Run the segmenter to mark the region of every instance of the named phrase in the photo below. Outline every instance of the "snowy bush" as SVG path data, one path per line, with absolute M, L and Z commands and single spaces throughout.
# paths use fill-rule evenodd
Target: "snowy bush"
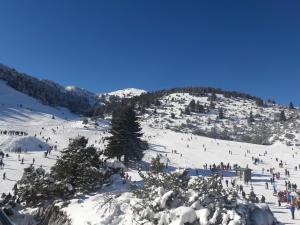
M 154 225 L 205 225 L 236 225 L 257 224 L 272 225 L 277 223 L 268 207 L 260 207 L 253 204 L 244 203 L 240 200 L 235 190 L 228 190 L 224 189 L 221 182 L 221 178 L 217 176 L 190 178 L 187 174 L 186 169 L 172 173 L 158 173 L 148 172 L 146 175 L 141 173 L 140 174 L 144 181 L 143 187 L 135 189 L 134 194 L 138 198 L 133 207 L 138 220 L 143 224 Z
M 67 199 L 72 197 L 77 192 L 82 192 L 86 193 L 95 190 L 101 186 L 113 173 L 100 158 L 101 153 L 92 147 L 87 147 L 88 140 L 83 137 L 79 137 L 69 144 L 69 147 L 63 151 L 61 157 L 51 169 L 51 173 L 46 173 L 43 168 L 38 168 L 36 169 L 32 166 L 25 169 L 22 177 L 15 187 L 15 194 L 20 201 L 27 205 L 36 206 L 47 200 L 52 201 L 59 198 Z

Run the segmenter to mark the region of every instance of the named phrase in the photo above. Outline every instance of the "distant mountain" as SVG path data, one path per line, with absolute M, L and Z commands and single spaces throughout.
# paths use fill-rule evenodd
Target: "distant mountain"
M 122 98 L 130 98 L 134 97 L 139 96 L 142 94 L 147 93 L 145 90 L 133 88 L 126 88 L 128 89 L 124 89 L 108 93 L 107 94 L 107 95 L 112 96 L 116 96 Z
M 56 107 L 58 106 L 67 108 L 76 113 L 84 114 L 88 109 L 92 108 L 97 100 L 97 96 L 89 92 L 77 89 L 69 90 L 62 86 L 52 81 L 48 80 L 41 80 L 31 76 L 24 73 L 19 72 L 14 69 L 1 64 L 0 67 L 0 80 L 5 81 L 8 85 L 16 90 L 39 100 L 44 104 Z
M 91 117 L 103 117 L 110 114 L 122 104 L 127 103 L 135 104 L 140 116 L 141 120 L 147 121 L 153 127 L 158 128 L 162 127 L 180 132 L 184 132 L 221 139 L 225 139 L 244 142 L 249 142 L 259 144 L 271 144 L 277 141 L 282 142 L 288 145 L 300 145 L 300 137 L 299 133 L 300 125 L 300 110 L 297 108 L 280 105 L 271 100 L 265 101 L 261 98 L 244 93 L 233 91 L 228 91 L 217 88 L 207 87 L 197 87 L 175 88 L 150 92 L 139 89 L 131 88 L 116 91 L 104 94 L 97 94 L 78 87 L 72 86 L 64 87 L 52 81 L 46 80 L 41 80 L 15 70 L 4 65 L 0 65 L 0 79 L 14 89 L 38 100 L 45 105 L 56 107 L 64 107 L 75 113 Z

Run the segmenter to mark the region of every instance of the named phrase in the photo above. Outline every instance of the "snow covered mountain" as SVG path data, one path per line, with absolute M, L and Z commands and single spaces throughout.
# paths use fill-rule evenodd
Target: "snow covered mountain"
M 125 101 L 135 103 L 145 140 L 150 144 L 139 166 L 146 168 L 154 157 L 159 155 L 168 172 L 187 169 L 192 178 L 211 175 L 212 171 L 202 167 L 206 165 L 235 164 L 252 169 L 252 182 L 246 185 L 236 177 L 234 170 L 223 171 L 223 186 L 226 180 L 236 180 L 238 185 L 243 185 L 247 195 L 253 189 L 259 198 L 265 197 L 268 203 L 250 207 L 251 215 L 258 211 L 262 213 L 254 218 L 268 218 L 269 222 L 255 223 L 261 225 L 271 225 L 275 220 L 265 208 L 269 208 L 280 222 L 292 224 L 298 224 L 290 219 L 289 209 L 285 205 L 278 207 L 271 186 L 267 190 L 265 185 L 272 175 L 268 169 L 273 168 L 282 175 L 276 181 L 276 189 L 285 191 L 285 181 L 300 184 L 298 170 L 292 169 L 298 166 L 300 158 L 299 138 L 299 109 L 281 105 L 242 93 L 228 92 L 217 89 L 182 89 L 166 90 L 150 93 L 136 89 L 125 89 L 108 95 L 117 96 Z M 0 179 L 0 194 L 11 192 L 17 180 L 21 179 L 24 169 L 33 164 L 49 171 L 71 140 L 79 136 L 88 137 L 88 144 L 100 150 L 104 149 L 107 143 L 105 138 L 109 136 L 110 122 L 110 110 L 106 111 L 105 118 L 87 118 L 73 112 L 64 105 L 69 98 L 60 98 L 60 102 L 52 102 L 53 98 L 46 95 L 37 97 L 35 92 L 28 92 L 30 88 L 36 89 L 41 85 L 52 90 L 61 90 L 61 86 L 50 81 L 39 81 L 22 76 L 8 68 L 1 66 L 0 74 L 0 150 L 9 155 L 4 160 L 4 169 L 0 169 L 0 177 L 5 175 L 6 179 Z M 79 194 L 67 204 L 63 202 L 57 202 L 56 206 L 59 213 L 68 219 L 68 225 L 97 224 L 109 225 L 114 224 L 127 225 L 152 224 L 143 220 L 137 220 L 138 216 L 134 210 L 140 202 L 132 192 L 131 185 L 139 185 L 143 182 L 137 168 L 125 168 L 130 180 L 124 184 L 119 175 L 113 176 L 109 184 L 105 185 L 96 194 Z M 160 219 L 162 225 L 171 224 L 181 225 L 188 223 L 213 224 L 215 213 L 209 212 L 208 208 L 203 208 L 196 204 L 169 210 L 165 208 L 170 192 L 162 189 L 153 189 L 158 196 L 154 201 L 162 207 L 161 212 L 151 215 Z M 82 107 L 87 104 L 78 102 L 93 99 L 93 93 L 74 87 L 65 87 L 61 93 L 69 93 L 76 105 Z M 35 215 L 46 213 L 29 207 L 24 207 L 12 217 L 16 224 L 35 222 Z M 229 209 L 223 216 L 226 225 L 243 224 L 243 218 Z M 26 84 L 39 85 L 32 87 L 13 82 L 16 79 L 26 79 Z M 45 150 L 50 146 L 54 147 L 50 155 L 45 157 Z M 253 158 L 258 158 L 263 161 L 257 164 L 253 164 Z M 290 172 L 289 176 L 284 175 L 287 168 Z M 239 203 L 247 205 L 241 197 Z M 110 107 L 109 102 L 101 107 Z M 284 166 L 278 165 L 281 159 Z M 14 153 L 21 149 L 21 154 Z M 145 210 L 144 215 L 150 212 Z
M 133 88 L 128 88 L 126 89 L 118 90 L 116 91 L 104 94 L 100 94 L 100 96 L 104 95 L 108 97 L 111 96 L 113 96 L 121 98 L 130 98 L 142 95 L 142 94 L 147 93 L 145 90 Z
M 299 134 L 300 124 L 300 110 L 294 107 L 276 104 L 272 101 L 264 101 L 255 97 L 231 96 L 226 92 L 222 94 L 216 94 L 210 91 L 201 94 L 188 91 L 183 89 L 163 94 L 153 94 L 155 97 L 150 94 L 137 99 L 136 102 L 139 106 L 140 113 L 143 120 L 150 124 L 155 128 L 164 128 L 179 132 L 190 133 L 213 138 L 267 145 L 279 142 L 289 145 L 300 145 L 300 138 Z M 148 104 L 143 104 L 148 101 Z

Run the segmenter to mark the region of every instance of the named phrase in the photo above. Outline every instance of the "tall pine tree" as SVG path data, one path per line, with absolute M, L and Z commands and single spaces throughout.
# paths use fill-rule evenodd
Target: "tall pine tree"
M 141 160 L 146 144 L 145 142 L 141 140 L 142 135 L 141 128 L 134 110 L 134 107 L 131 105 L 122 106 L 122 107 L 113 113 L 112 119 L 111 136 L 107 138 L 108 142 L 107 148 L 104 153 L 107 157 L 112 158 L 116 157 L 119 161 L 123 156 L 124 163 L 127 164 L 130 160 L 135 161 Z

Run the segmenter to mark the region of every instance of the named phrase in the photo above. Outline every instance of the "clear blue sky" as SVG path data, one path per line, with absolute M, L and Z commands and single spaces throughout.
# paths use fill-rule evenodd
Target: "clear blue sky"
M 279 0 L 194 0 L 135 0 L 80 0 L 2 0 L 1 4 L 0 19 L 0 62 L 32 75 L 56 81 L 64 85 L 76 85 L 97 92 L 104 92 L 129 87 L 134 87 L 150 90 L 172 87 L 189 86 L 213 86 L 227 89 L 244 91 L 267 98 L 274 98 L 281 103 L 287 103 L 291 100 L 300 106 L 300 0 Z

